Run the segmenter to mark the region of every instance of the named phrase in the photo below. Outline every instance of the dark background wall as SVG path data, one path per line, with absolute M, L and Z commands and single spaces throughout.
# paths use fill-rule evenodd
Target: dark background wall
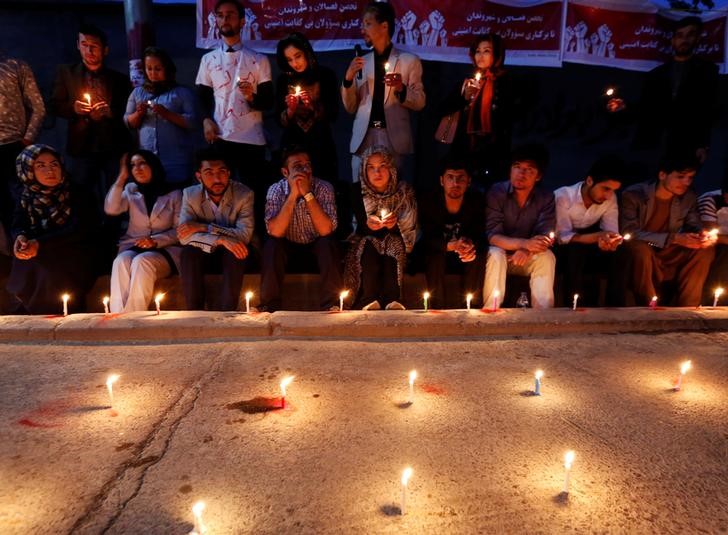
M 628 158 L 633 126 L 621 117 L 610 116 L 604 112 L 603 92 L 607 86 L 617 86 L 623 97 L 632 102 L 638 97 L 643 73 L 565 63 L 562 68 L 511 67 L 525 96 L 515 134 L 515 142 L 530 141 L 545 142 L 551 153 L 551 163 L 544 180 L 548 186 L 555 187 L 581 179 L 592 161 L 603 152 L 618 152 Z M 126 39 L 122 4 L 54 2 L 25 2 L 0 2 L 0 48 L 30 63 L 45 97 L 49 95 L 56 64 L 78 61 L 78 53 L 75 47 L 76 30 L 81 19 L 95 23 L 109 34 L 111 51 L 107 63 L 115 69 L 127 72 Z M 428 104 L 415 121 L 417 155 L 414 181 L 419 186 L 431 185 L 436 178 L 436 162 L 443 149 L 432 138 L 438 121 L 433 109 L 450 89 L 472 70 L 468 65 L 424 61 L 424 80 Z M 195 5 L 182 5 L 154 5 L 154 22 L 158 45 L 168 50 L 177 64 L 179 82 L 192 87 L 203 51 L 195 48 Z M 728 84 L 725 76 L 721 76 L 720 98 L 710 157 L 699 176 L 696 185 L 698 191 L 717 188 L 726 172 L 726 155 L 728 151 L 728 128 L 726 99 Z M 342 177 L 349 177 L 348 147 L 353 119 L 342 110 L 334 129 Z M 319 60 L 342 76 L 353 54 L 346 51 L 319 53 Z M 64 125 L 48 117 L 40 141 L 59 146 L 64 146 Z M 266 130 L 271 143 L 276 146 L 279 132 L 271 113 L 266 119 Z M 269 56 L 276 79 L 275 57 Z

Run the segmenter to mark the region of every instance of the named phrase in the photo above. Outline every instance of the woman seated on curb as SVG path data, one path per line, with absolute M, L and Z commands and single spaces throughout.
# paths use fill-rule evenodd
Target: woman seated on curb
M 63 167 L 60 154 L 54 149 L 45 145 L 35 144 L 25 148 L 16 159 L 16 167 L 23 190 L 14 214 L 11 232 L 13 239 L 13 262 L 7 285 L 8 292 L 16 296 L 25 311 L 31 314 L 43 314 L 60 313 L 62 309 L 61 295 L 67 293 L 70 297 L 68 307 L 71 312 L 84 310 L 85 295 L 93 274 L 95 242 L 90 233 L 99 225 L 94 220 L 93 199 L 81 189 L 73 188 Z
M 411 252 L 416 237 L 417 209 L 413 191 L 409 184 L 397 181 L 397 170 L 392 156 L 385 147 L 371 147 L 363 154 L 360 175 L 360 188 L 355 188 L 352 197 L 352 206 L 356 219 L 356 231 L 347 257 L 345 281 L 355 297 L 354 309 L 361 307 L 365 310 L 379 310 L 384 304 L 387 310 L 403 310 L 404 306 L 400 302 L 406 254 Z
M 166 277 L 178 270 L 181 250 L 176 233 L 179 218 L 182 195 L 180 190 L 170 191 L 165 179 L 165 173 L 160 161 L 153 153 L 145 150 L 138 150 L 122 158 L 119 175 L 106 196 L 104 207 L 106 214 L 114 216 L 129 211 L 129 224 L 126 234 L 120 239 L 119 252 L 113 263 L 111 277 L 110 311 L 115 313 L 147 310 L 152 297 L 156 280 Z M 127 183 L 131 172 L 132 181 Z

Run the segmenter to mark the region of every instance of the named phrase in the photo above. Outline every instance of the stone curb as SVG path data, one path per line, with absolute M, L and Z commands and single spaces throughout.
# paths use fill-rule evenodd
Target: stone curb
M 643 308 L 569 310 L 565 309 L 535 310 L 502 309 L 495 313 L 478 310 L 432 310 L 427 312 L 420 310 L 397 311 L 291 312 L 262 313 L 163 311 L 161 315 L 145 312 L 106 316 L 102 314 L 74 314 L 67 317 L 55 316 L 0 316 L 0 342 L 134 342 L 155 341 L 178 342 L 210 339 L 293 338 L 354 339 L 430 339 L 505 336 L 519 337 L 609 333 L 664 333 L 678 331 L 728 331 L 728 307 L 720 308 L 676 308 L 651 310 Z

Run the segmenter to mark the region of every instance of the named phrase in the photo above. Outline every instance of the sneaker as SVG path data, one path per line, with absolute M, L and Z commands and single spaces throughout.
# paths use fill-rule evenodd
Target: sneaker
M 406 310 L 406 308 L 400 302 L 396 301 L 393 301 L 388 304 L 387 304 L 385 309 L 388 310 Z
M 381 310 L 381 306 L 379 302 L 375 300 L 370 303 L 366 305 L 361 309 L 365 311 L 374 310 Z

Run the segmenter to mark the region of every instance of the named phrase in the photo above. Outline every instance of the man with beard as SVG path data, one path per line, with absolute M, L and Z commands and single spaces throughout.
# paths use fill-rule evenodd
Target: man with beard
M 205 140 L 223 152 L 234 167 L 238 179 L 250 185 L 259 196 L 264 196 L 266 183 L 265 139 L 263 128 L 263 111 L 273 108 L 274 94 L 269 61 L 265 56 L 243 46 L 240 33 L 245 21 L 243 7 L 235 0 L 219 0 L 214 9 L 216 20 L 222 39 L 221 46 L 202 57 L 196 80 L 201 103 Z
M 220 295 L 220 310 L 236 310 L 243 279 L 248 247 L 253 231 L 253 192 L 243 184 L 230 180 L 230 167 L 224 155 L 213 147 L 200 150 L 196 158 L 198 163 L 195 175 L 200 184 L 184 189 L 177 234 L 183 247 L 180 264 L 182 282 L 187 310 L 201 310 L 205 308 L 205 295 L 204 274 L 210 272 L 222 272 L 223 282 Z
M 701 18 L 690 16 L 675 22 L 671 43 L 674 53 L 673 58 L 649 72 L 645 80 L 637 112 L 639 120 L 635 140 L 635 148 L 646 150 L 648 156 L 652 152 L 690 151 L 698 157 L 700 164 L 705 161 L 710 143 L 711 127 L 714 115 L 718 88 L 718 70 L 717 65 L 694 55 L 703 29 Z
M 441 188 L 434 192 L 424 195 L 418 200 L 419 220 L 422 233 L 418 248 L 423 251 L 424 256 L 427 287 L 432 296 L 431 303 L 433 307 L 443 307 L 447 302 L 444 282 L 446 272 L 462 274 L 461 292 L 456 299 L 458 303 L 463 303 L 467 294 L 472 294 L 472 306 L 480 306 L 483 275 L 485 263 L 483 255 L 485 232 L 485 223 L 483 211 L 483 196 L 477 191 L 470 188 L 471 178 L 465 162 L 454 157 L 448 157 L 443 161 L 440 182 Z
M 410 124 L 410 111 L 419 111 L 425 106 L 425 95 L 422 80 L 422 66 L 418 56 L 395 49 L 391 40 L 395 27 L 395 13 L 392 5 L 386 2 L 371 1 L 364 9 L 362 19 L 362 32 L 366 45 L 373 48 L 372 52 L 354 58 L 346 71 L 341 90 L 343 104 L 348 113 L 355 114 L 350 150 L 352 154 L 352 182 L 358 182 L 362 155 L 367 148 L 377 145 L 387 147 L 393 155 L 398 169 L 402 171 L 403 163 L 400 157 L 414 153 L 414 146 Z
M 533 308 L 551 308 L 554 303 L 554 279 L 556 259 L 550 248 L 553 244 L 553 235 L 556 223 L 554 194 L 539 185 L 547 164 L 548 156 L 545 147 L 538 145 L 527 145 L 514 150 L 511 160 L 510 180 L 494 184 L 487 193 L 486 208 L 486 231 L 490 244 L 487 256 L 483 294 L 485 307 L 489 307 L 492 302 L 500 306 L 505 296 L 507 274 L 513 274 L 529 276 Z
M 564 302 L 569 303 L 574 294 L 578 293 L 582 304 L 596 306 L 598 296 L 586 290 L 595 285 L 584 285 L 585 276 L 604 273 L 613 284 L 615 251 L 624 239 L 619 233 L 618 206 L 615 193 L 620 188 L 624 178 L 624 164 L 618 157 L 611 155 L 600 158 L 593 164 L 586 179 L 571 186 L 564 186 L 554 191 L 556 206 L 556 231 L 559 244 L 557 252 L 559 270 L 564 274 L 563 289 Z M 620 292 L 610 287 L 607 292 L 607 300 L 618 296 Z M 613 307 L 622 303 L 618 301 L 607 303 Z
M 631 258 L 631 282 L 638 304 L 648 304 L 654 296 L 658 296 L 657 289 L 664 281 L 675 281 L 677 286 L 677 306 L 696 306 L 700 304 L 701 292 L 715 253 L 717 237 L 702 228 L 696 195 L 690 188 L 699 166 L 697 155 L 690 153 L 669 153 L 660 162 L 657 182 L 643 182 L 627 188 L 622 195 L 620 210 L 620 227 L 623 234 L 630 233 L 633 238 L 624 244 Z

